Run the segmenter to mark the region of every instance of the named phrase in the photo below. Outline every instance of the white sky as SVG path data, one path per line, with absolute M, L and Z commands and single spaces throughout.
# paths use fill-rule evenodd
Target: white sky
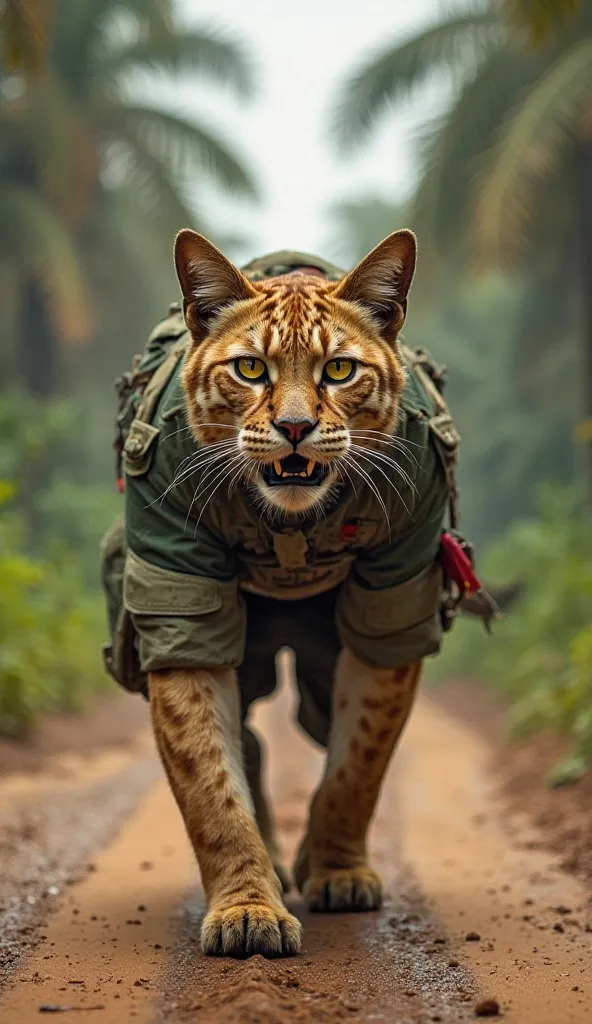
M 326 214 L 330 205 L 339 198 L 372 193 L 396 200 L 408 194 L 417 174 L 413 146 L 414 131 L 441 101 L 438 88 L 389 117 L 362 154 L 345 162 L 331 145 L 328 131 L 329 115 L 339 87 L 354 66 L 390 41 L 399 41 L 436 18 L 443 8 L 440 0 L 177 0 L 179 11 L 187 22 L 208 26 L 242 40 L 254 60 L 259 87 L 254 100 L 244 104 L 201 83 L 175 89 L 175 102 L 185 113 L 197 115 L 229 139 L 256 173 L 262 188 L 262 205 L 250 209 L 199 183 L 197 187 L 202 207 L 225 229 L 246 231 L 251 238 L 247 257 L 280 248 L 295 248 L 337 258 L 340 254 L 330 251 L 331 232 Z

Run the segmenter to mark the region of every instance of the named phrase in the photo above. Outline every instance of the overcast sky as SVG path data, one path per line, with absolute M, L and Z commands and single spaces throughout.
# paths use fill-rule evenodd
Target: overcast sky
M 255 172 L 262 186 L 263 200 L 259 208 L 246 209 L 208 189 L 206 202 L 217 223 L 247 231 L 251 239 L 247 256 L 281 248 L 296 248 L 337 258 L 339 254 L 330 250 L 331 233 L 326 211 L 337 198 L 373 193 L 397 200 L 407 195 L 416 176 L 413 143 L 415 128 L 436 109 L 438 94 L 408 104 L 404 112 L 390 115 L 370 145 L 358 157 L 344 161 L 330 144 L 328 129 L 329 116 L 338 88 L 353 67 L 388 42 L 401 40 L 438 16 L 443 6 L 437 0 L 191 0 L 177 0 L 184 20 L 220 30 L 241 40 L 255 62 L 259 90 L 254 100 L 244 105 L 202 86 L 177 90 L 176 100 L 186 112 L 198 114 L 229 138 Z

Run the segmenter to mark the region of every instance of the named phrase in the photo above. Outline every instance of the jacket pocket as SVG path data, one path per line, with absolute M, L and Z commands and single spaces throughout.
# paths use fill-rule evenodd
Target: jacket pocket
M 131 424 L 129 432 L 124 445 L 124 466 L 126 474 L 132 476 L 140 476 L 145 474 L 150 467 L 154 452 L 156 439 L 160 433 L 159 429 L 151 424 L 135 418 Z

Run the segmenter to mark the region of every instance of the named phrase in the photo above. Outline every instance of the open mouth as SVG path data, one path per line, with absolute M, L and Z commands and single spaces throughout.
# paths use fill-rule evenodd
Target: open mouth
M 328 470 L 326 466 L 313 460 L 309 460 L 298 454 L 294 453 L 284 458 L 265 465 L 262 469 L 262 476 L 265 483 L 270 487 L 289 486 L 319 486 L 327 475 Z

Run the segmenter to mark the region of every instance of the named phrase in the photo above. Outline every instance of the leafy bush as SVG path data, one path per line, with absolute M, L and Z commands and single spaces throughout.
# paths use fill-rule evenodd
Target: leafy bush
M 0 498 L 5 497 L 0 520 L 0 706 L 0 733 L 17 737 L 25 733 L 40 712 L 77 709 L 83 706 L 89 695 L 110 685 L 100 665 L 99 647 L 105 633 L 104 610 L 100 594 L 85 592 L 75 551 L 63 554 L 58 561 L 33 559 L 24 553 L 22 526 L 18 514 L 7 511 L 6 501 L 10 486 L 0 482 Z
M 120 500 L 113 487 L 97 482 L 104 478 L 103 453 L 109 448 L 105 436 L 99 436 L 100 453 L 94 451 L 94 439 L 97 432 L 96 417 L 71 400 L 62 399 L 41 403 L 21 391 L 0 395 L 0 479 L 10 480 L 15 484 L 11 507 L 22 515 L 22 542 L 29 553 L 45 557 L 48 549 L 63 546 L 76 549 L 79 563 L 83 563 L 87 586 L 94 586 L 98 577 L 97 562 L 97 543 L 119 508 Z M 100 417 L 110 428 L 113 415 Z
M 99 539 L 113 518 L 118 498 L 107 487 L 84 482 L 87 475 L 93 480 L 92 455 L 84 447 L 90 431 L 83 429 L 84 415 L 72 402 L 56 401 L 42 405 L 21 394 L 0 396 L 0 734 L 23 736 L 41 712 L 80 709 L 92 694 L 111 685 L 101 666 L 100 645 L 106 635 L 106 615 L 99 587 Z
M 432 672 L 436 677 L 464 674 L 488 680 L 511 698 L 509 725 L 515 735 L 551 727 L 573 738 L 573 754 L 552 772 L 552 781 L 558 783 L 578 776 L 592 764 L 592 524 L 589 514 L 581 508 L 574 494 L 548 486 L 540 493 L 538 518 L 518 521 L 490 548 L 480 568 L 480 576 L 492 582 L 518 578 L 525 583 L 525 593 L 519 604 L 508 612 L 506 619 L 495 627 L 493 638 L 475 629 L 474 623 L 459 620 Z

